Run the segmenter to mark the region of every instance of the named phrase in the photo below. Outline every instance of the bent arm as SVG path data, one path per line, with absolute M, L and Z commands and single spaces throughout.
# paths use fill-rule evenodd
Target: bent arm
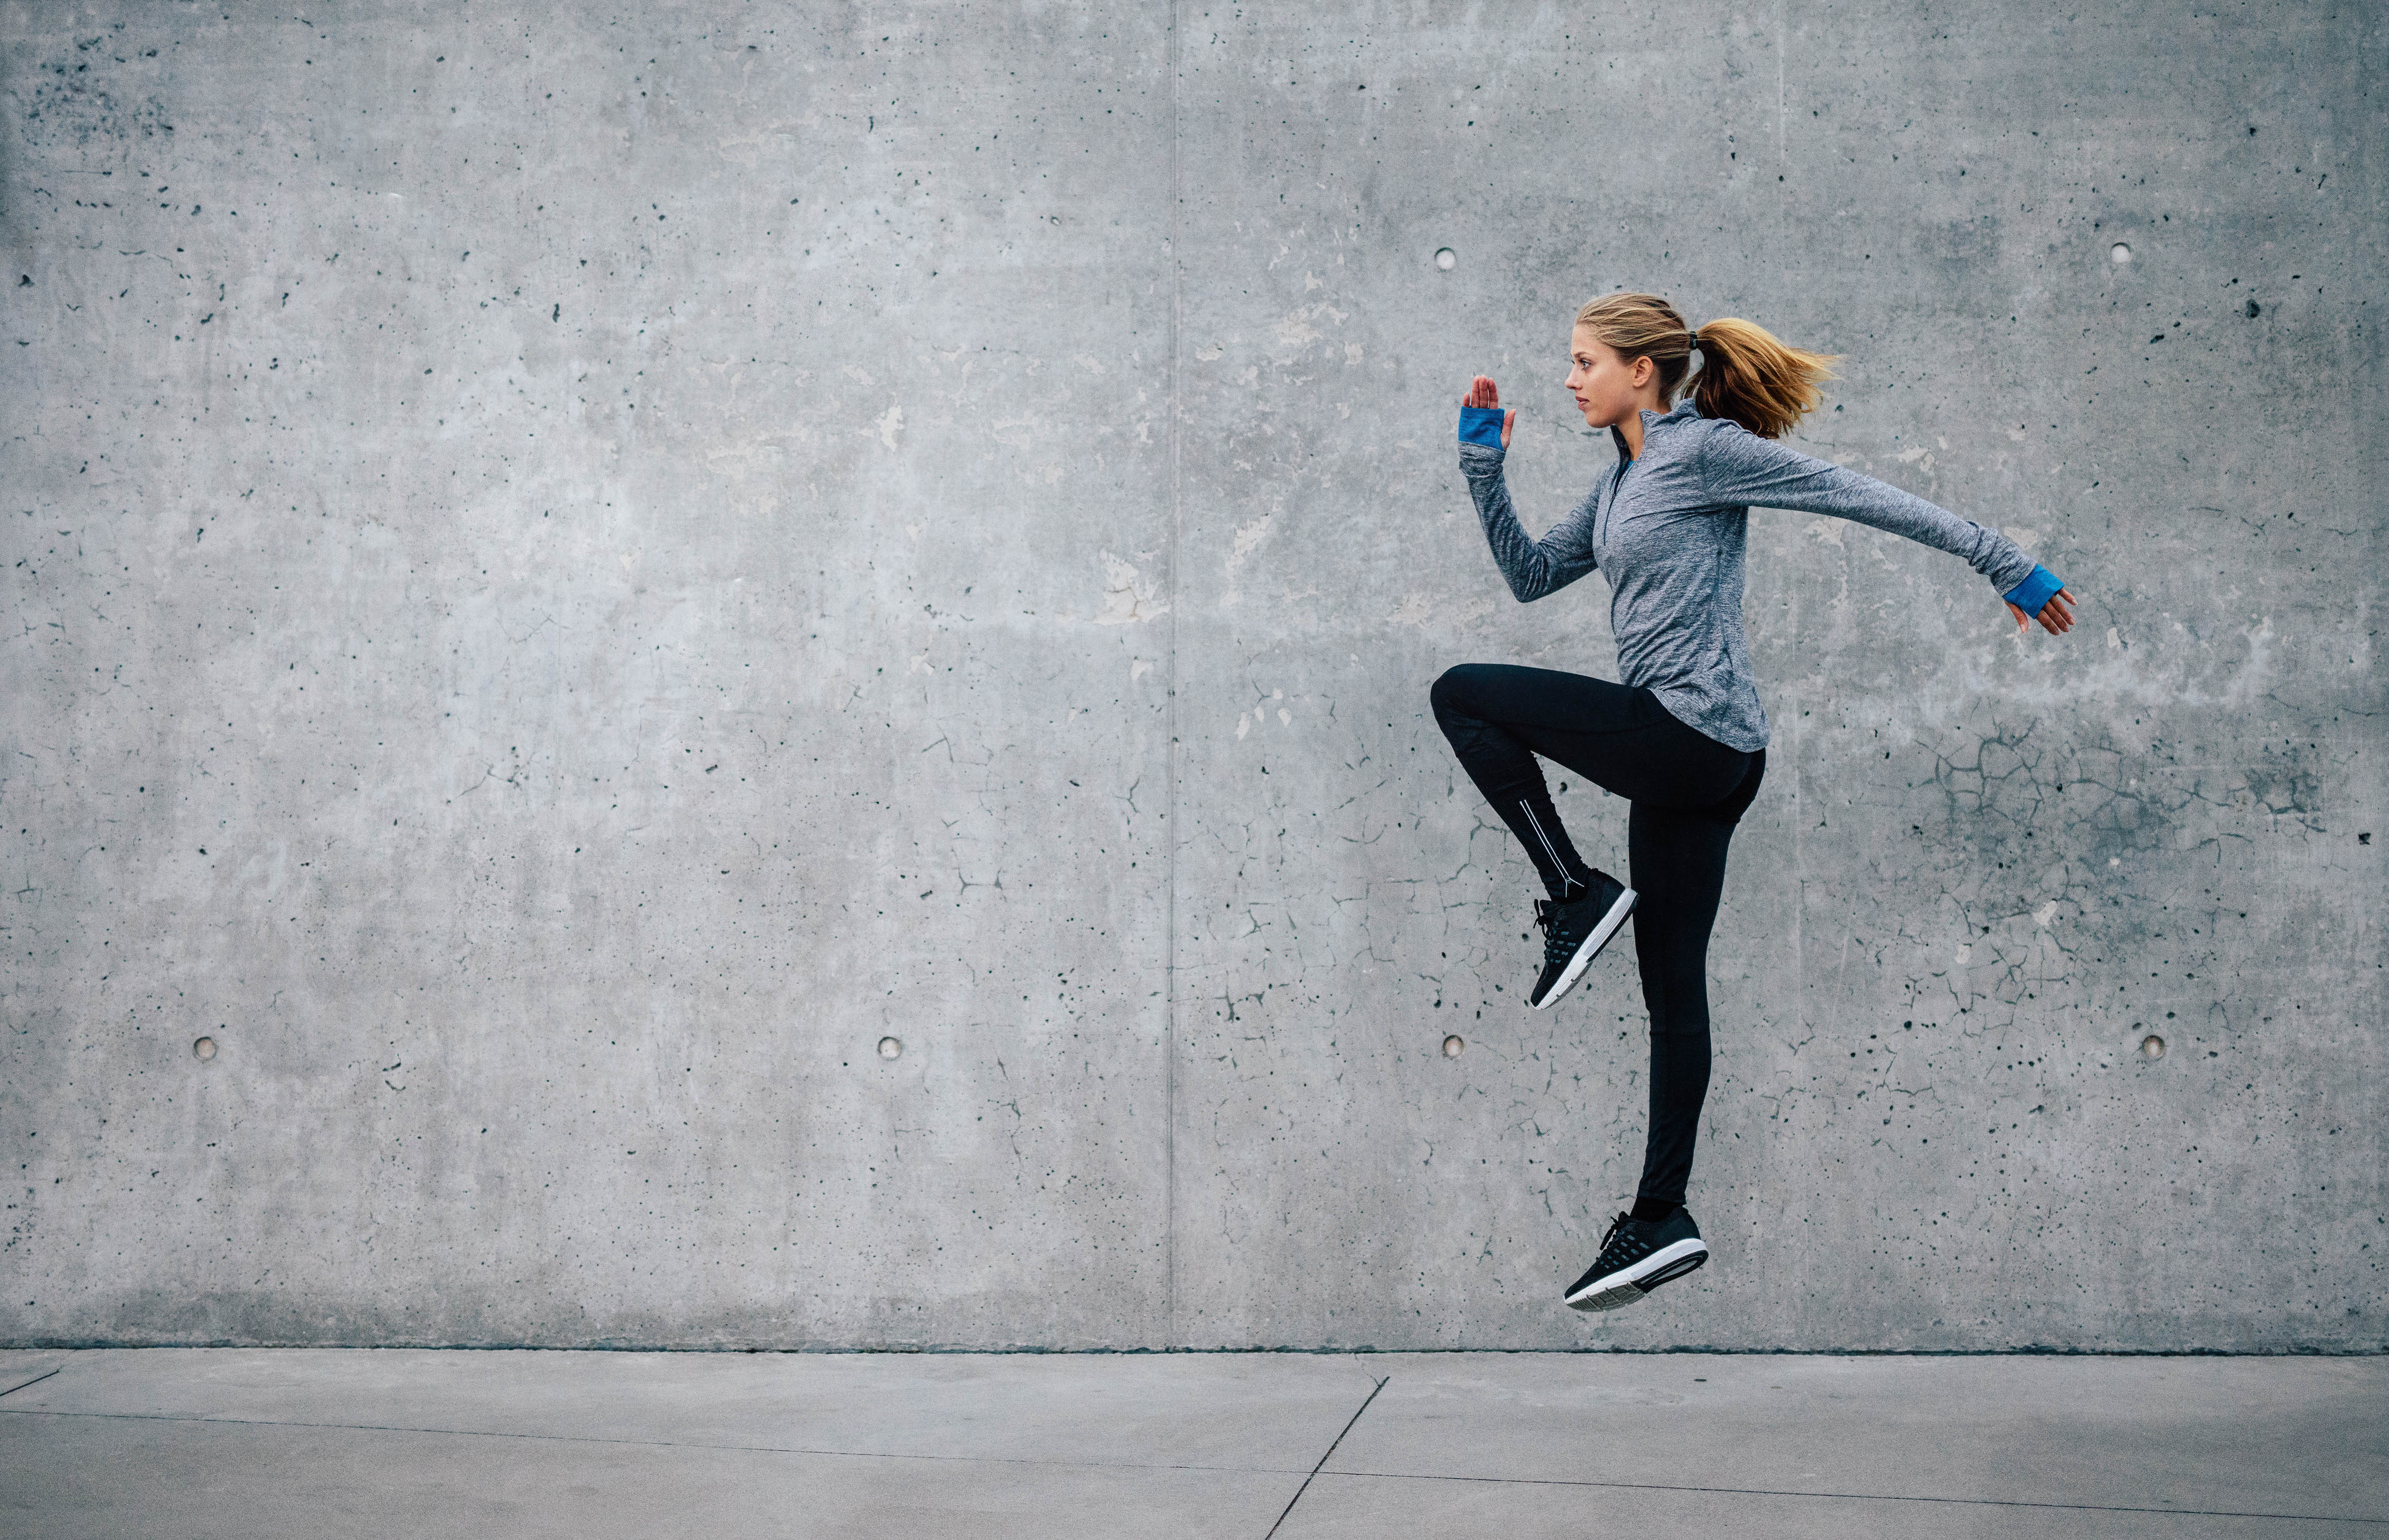
M 1870 525 L 1957 556 L 1987 579 L 2003 597 L 2020 590 L 2038 569 L 2032 558 L 2000 533 L 1886 483 L 1803 454 L 1728 423 L 1710 430 L 1698 466 L 1705 494 L 1728 507 L 1759 506 L 1823 514 Z
M 1502 472 L 1503 451 L 1476 442 L 1463 442 L 1460 448 L 1461 465 L 1493 558 L 1518 602 L 1527 603 L 1558 591 L 1597 568 L 1585 543 L 1574 537 L 1580 520 L 1571 516 L 1539 542 L 1529 538 L 1516 518 Z

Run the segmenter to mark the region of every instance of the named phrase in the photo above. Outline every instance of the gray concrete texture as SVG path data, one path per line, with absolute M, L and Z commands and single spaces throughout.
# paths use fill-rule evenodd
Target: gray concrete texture
M 1789 3 L 1660 6 L 687 5 L 631 9 L 343 3 L 297 12 L 226 4 L 5 6 L 7 417 L 0 1126 L 10 1158 L 0 1341 L 1145 1347 L 2381 1350 L 2388 1341 L 2381 662 L 2383 12 L 2319 2 L 2213 8 Z M 1435 674 L 1464 660 L 1613 670 L 1600 581 L 1523 610 L 1500 586 L 1454 465 L 1456 398 L 1482 370 L 1524 411 L 1511 479 L 1531 524 L 1555 518 L 1610 458 L 1558 388 L 1573 307 L 1619 286 L 1667 291 L 1694 321 L 1742 314 L 1845 363 L 1800 444 L 2010 531 L 2087 596 L 2075 636 L 2016 638 L 1984 584 L 1941 555 L 1809 516 L 1754 516 L 1748 624 L 1777 738 L 1737 844 L 1712 959 L 1718 1059 L 1692 1195 L 1716 1259 L 1648 1306 L 1593 1319 L 1557 1307 L 1640 1168 L 1644 1016 L 1625 947 L 1554 1013 L 1526 1012 L 1531 872 L 1454 766 L 1424 705 Z M 1559 802 L 1591 858 L 1618 865 L 1624 808 L 1578 782 Z
M 523 1535 L 1097 1536 L 1764 1534 L 1785 1537 L 2376 1535 L 2389 1527 L 2389 1362 L 2380 1358 L 1434 1354 L 905 1355 L 234 1350 L 0 1354 L 0 1532 L 46 1536 Z

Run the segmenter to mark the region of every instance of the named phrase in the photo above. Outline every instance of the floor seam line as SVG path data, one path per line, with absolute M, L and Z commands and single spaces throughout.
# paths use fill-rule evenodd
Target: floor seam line
M 1313 1467 L 1270 1530 L 1263 1540 L 1271 1540 L 1334 1453 L 1390 1380 L 1389 1376 L 1376 1380 L 1371 1392 Z
M 34 1377 L 0 1392 L 0 1396 L 10 1394 L 53 1377 L 61 1372 L 62 1367 Z
M 2225 1517 L 2293 1521 L 2389 1525 L 2389 1519 L 2291 1513 L 2143 1507 L 2125 1505 L 1827 1491 L 1727 1488 L 1680 1484 L 1592 1481 L 1561 1478 L 1504 1477 L 1361 1470 L 1321 1472 L 1331 1477 L 1402 1481 L 1429 1481 L 1689 1493 L 1725 1495 L 1756 1495 L 1837 1500 L 1923 1503 L 2058 1510 L 2158 1514 L 2189 1517 Z
M 185 1416 L 182 1415 L 39 1409 L 0 1409 L 0 1416 L 109 1420 L 135 1420 L 190 1425 L 398 1433 L 581 1444 L 602 1447 L 636 1447 L 735 1453 L 779 1454 L 820 1457 L 979 1463 L 1067 1469 L 1271 1474 L 1296 1474 L 1302 1469 L 1250 1465 L 1155 1464 L 1146 1462 L 1040 1459 L 1019 1457 L 921 1454 L 783 1445 L 760 1445 L 506 1431 L 491 1430 Z

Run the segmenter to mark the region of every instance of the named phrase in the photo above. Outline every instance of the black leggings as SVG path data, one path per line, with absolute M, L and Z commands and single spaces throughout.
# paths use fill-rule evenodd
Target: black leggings
M 1495 664 L 1467 664 L 1441 674 L 1430 693 L 1437 720 L 1470 776 L 1518 837 L 1555 897 L 1567 896 L 1591 877 L 1562 828 L 1536 757 L 1539 753 L 1629 801 L 1628 882 L 1640 895 L 1633 918 L 1635 947 L 1651 1027 L 1650 1119 L 1638 1208 L 1683 1202 L 1711 1064 L 1705 963 L 1733 828 L 1755 797 L 1763 776 L 1765 753 L 1734 751 L 1675 719 L 1649 690 L 1558 672 Z

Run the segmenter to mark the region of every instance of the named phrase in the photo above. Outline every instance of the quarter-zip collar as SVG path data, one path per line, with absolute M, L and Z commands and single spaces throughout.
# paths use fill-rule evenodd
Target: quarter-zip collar
M 1664 415 L 1646 408 L 1639 413 L 1644 430 L 1643 443 L 1648 450 L 1651 431 L 1654 426 L 1673 425 L 1680 421 L 1699 419 L 1700 415 L 1691 397 L 1687 396 Z M 1630 461 L 1635 458 L 1621 429 L 1614 425 L 1611 430 L 1615 445 L 1621 461 Z

